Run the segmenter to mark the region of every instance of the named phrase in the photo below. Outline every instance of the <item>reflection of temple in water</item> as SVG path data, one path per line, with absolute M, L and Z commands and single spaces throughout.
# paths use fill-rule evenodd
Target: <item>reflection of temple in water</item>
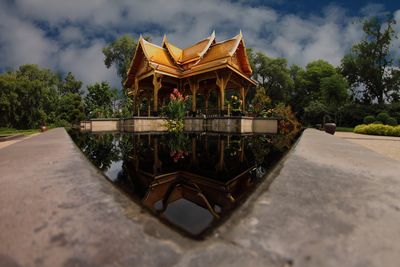
M 242 136 L 212 135 L 208 134 L 200 135 L 183 134 L 174 138 L 169 138 L 165 135 L 131 135 L 133 147 L 124 163 L 124 169 L 127 179 L 124 183 L 129 183 L 123 186 L 129 186 L 134 196 L 147 208 L 158 215 L 161 219 L 192 236 L 199 236 L 211 226 L 217 223 L 224 214 L 229 213 L 248 193 L 255 185 L 258 176 L 254 157 L 250 147 L 248 137 Z

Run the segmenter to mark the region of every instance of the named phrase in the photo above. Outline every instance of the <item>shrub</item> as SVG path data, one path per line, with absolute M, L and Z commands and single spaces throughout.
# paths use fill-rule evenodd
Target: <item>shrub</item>
M 301 125 L 297 119 L 290 106 L 285 106 L 284 104 L 280 103 L 273 110 L 273 114 L 278 117 L 280 118 L 278 128 L 280 133 L 283 134 L 291 134 L 296 135 L 301 129 Z
M 390 117 L 386 120 L 386 124 L 392 126 L 397 126 L 398 124 L 397 119 L 392 117 Z
M 373 104 L 369 105 L 365 104 L 360 104 L 352 103 L 346 104 L 340 109 L 339 114 L 339 123 L 338 125 L 350 127 L 354 127 L 356 125 L 363 124 L 363 118 L 367 116 L 372 114 L 376 115 L 376 114 L 381 112 L 386 113 L 400 121 L 400 102 L 396 103 L 388 104 Z M 376 120 L 381 120 L 377 118 Z
M 383 122 L 381 121 L 377 121 L 379 120 L 375 121 L 371 124 L 383 124 Z
M 364 124 L 370 124 L 376 121 L 376 118 L 374 116 L 370 115 L 366 116 L 365 116 L 363 120 Z
M 355 133 L 374 135 L 397 136 L 400 136 L 400 126 L 394 126 L 379 124 L 371 124 L 367 125 L 363 124 L 355 127 L 354 130 Z
M 325 104 L 320 101 L 312 101 L 308 106 L 304 108 L 304 117 L 303 119 L 309 124 L 314 125 L 319 123 L 323 123 L 323 117 L 329 113 L 328 109 Z
M 380 121 L 384 124 L 387 124 L 387 120 L 391 117 L 390 116 L 387 112 L 383 112 L 379 113 L 376 117 L 376 120 L 379 121 Z
M 71 127 L 71 123 L 63 119 L 60 119 L 58 120 L 53 124 L 57 127 Z

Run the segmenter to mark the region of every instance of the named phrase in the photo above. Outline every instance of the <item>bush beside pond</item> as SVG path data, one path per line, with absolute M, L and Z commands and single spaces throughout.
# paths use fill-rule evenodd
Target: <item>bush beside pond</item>
M 365 124 L 355 126 L 354 131 L 356 133 L 372 135 L 394 136 L 396 136 L 400 137 L 400 126 L 394 126 L 379 124 L 371 124 L 367 125 Z

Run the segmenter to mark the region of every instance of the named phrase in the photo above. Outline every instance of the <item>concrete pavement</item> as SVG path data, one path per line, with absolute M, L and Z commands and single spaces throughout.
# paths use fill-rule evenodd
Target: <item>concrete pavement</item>
M 16 143 L 26 139 L 30 138 L 39 134 L 41 133 L 34 133 L 36 134 L 27 135 L 23 135 L 16 138 L 14 138 L 10 140 L 0 142 L 0 149 Z
M 0 266 L 202 266 L 355 266 L 398 266 L 400 259 L 400 167 L 397 161 L 389 159 L 361 146 L 315 130 L 306 130 L 296 146 L 274 170 L 266 180 L 232 217 L 205 241 L 195 241 L 182 237 L 149 215 L 114 187 L 88 162 L 63 129 L 54 129 L 0 150 Z
M 359 134 L 348 132 L 335 132 L 335 136 L 339 137 L 368 148 L 378 153 L 396 160 L 400 160 L 400 137 L 381 136 L 369 135 Z

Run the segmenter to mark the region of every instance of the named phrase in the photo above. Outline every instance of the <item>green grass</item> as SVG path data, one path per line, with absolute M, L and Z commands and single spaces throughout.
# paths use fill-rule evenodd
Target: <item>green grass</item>
M 0 136 L 6 136 L 18 134 L 28 135 L 32 134 L 37 133 L 41 130 L 37 129 L 33 129 L 19 130 L 12 128 L 0 128 Z
M 353 132 L 354 128 L 344 127 L 337 127 L 336 130 L 338 132 Z

